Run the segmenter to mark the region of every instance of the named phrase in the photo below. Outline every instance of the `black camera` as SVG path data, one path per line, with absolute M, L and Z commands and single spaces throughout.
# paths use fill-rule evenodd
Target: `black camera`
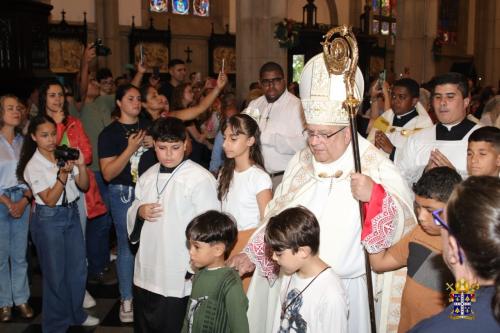
M 109 47 L 105 46 L 104 45 L 101 39 L 95 39 L 97 40 L 93 43 L 92 47 L 94 47 L 96 51 L 96 55 L 99 56 L 107 56 L 111 54 L 111 50 Z
M 74 160 L 78 160 L 80 153 L 78 149 L 70 148 L 65 145 L 60 145 L 62 146 L 57 146 L 54 153 L 55 153 L 55 157 L 57 161 L 57 166 L 60 167 L 64 166 L 67 161 Z

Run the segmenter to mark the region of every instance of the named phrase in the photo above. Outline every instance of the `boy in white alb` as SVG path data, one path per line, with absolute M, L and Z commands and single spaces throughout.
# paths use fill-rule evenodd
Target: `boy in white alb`
M 270 219 L 266 227 L 265 242 L 273 250 L 273 259 L 280 265 L 281 271 L 285 276 L 282 281 L 280 295 L 276 310 L 272 332 L 277 333 L 299 332 L 304 333 L 327 332 L 332 333 L 347 332 L 347 325 L 348 309 L 346 296 L 340 279 L 334 271 L 323 261 L 318 256 L 320 233 L 319 224 L 313 213 L 303 207 L 296 207 L 287 209 Z
M 131 242 L 140 244 L 135 260 L 134 287 L 134 326 L 137 331 L 146 332 L 180 332 L 191 289 L 189 253 L 186 243 L 185 230 L 189 222 L 196 216 L 209 210 L 217 210 L 219 206 L 216 190 L 216 182 L 212 174 L 199 165 L 189 160 L 184 160 L 186 145 L 185 127 L 180 119 L 170 117 L 158 120 L 152 127 L 152 135 L 155 141 L 155 150 L 159 163 L 147 170 L 139 179 L 135 188 L 135 200 L 128 211 L 127 226 Z

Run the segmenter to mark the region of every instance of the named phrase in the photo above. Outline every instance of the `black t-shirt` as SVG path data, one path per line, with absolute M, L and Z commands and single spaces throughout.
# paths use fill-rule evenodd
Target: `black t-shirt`
M 98 138 L 98 154 L 100 159 L 120 155 L 126 148 L 128 144 L 128 136 L 132 131 L 136 131 L 140 129 L 148 129 L 151 124 L 149 121 L 141 119 L 139 123 L 128 125 L 130 124 L 123 124 L 118 121 L 115 121 L 103 129 Z M 139 176 L 157 162 L 156 156 L 153 149 L 146 149 L 141 147 L 132 157 L 120 174 L 118 175 L 109 182 L 111 184 L 117 184 L 129 186 L 134 186 L 135 184 L 131 170 L 131 162 L 139 158 L 138 171 L 138 176 Z

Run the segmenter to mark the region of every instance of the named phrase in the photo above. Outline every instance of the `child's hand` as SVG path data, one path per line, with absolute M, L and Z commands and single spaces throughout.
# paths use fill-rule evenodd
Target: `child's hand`
M 151 203 L 149 204 L 144 204 L 139 207 L 138 214 L 141 218 L 150 222 L 155 222 L 161 217 L 163 210 L 161 204 L 155 203 Z

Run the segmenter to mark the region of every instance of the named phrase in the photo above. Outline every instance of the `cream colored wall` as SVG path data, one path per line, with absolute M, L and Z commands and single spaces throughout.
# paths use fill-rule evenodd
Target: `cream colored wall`
M 57 22 L 61 20 L 61 12 L 63 9 L 66 13 L 65 16 L 65 20 L 69 22 L 83 22 L 83 12 L 87 12 L 87 23 L 95 23 L 95 0 L 80 0 L 76 1 L 58 0 L 50 0 L 50 4 L 54 7 L 51 12 L 50 20 Z
M 302 22 L 303 6 L 307 4 L 307 1 L 303 0 L 288 0 L 287 18 L 295 20 L 295 21 Z M 317 7 L 317 23 L 330 24 L 330 15 L 328 6 L 326 0 L 316 0 L 315 4 Z
M 352 25 L 349 18 L 349 12 L 351 4 L 351 1 L 358 1 L 356 0 L 336 0 L 335 2 L 336 4 L 338 16 L 338 24 L 340 25 L 344 24 L 348 25 Z
M 141 0 L 118 0 L 119 20 L 120 25 L 130 26 L 132 22 L 131 16 L 135 16 L 135 24 L 138 26 L 142 25 L 141 10 L 142 7 Z

